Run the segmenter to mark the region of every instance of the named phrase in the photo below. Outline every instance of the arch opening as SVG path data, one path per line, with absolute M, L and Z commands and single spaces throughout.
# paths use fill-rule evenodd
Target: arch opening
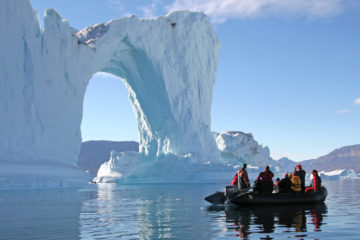
M 83 104 L 83 115 L 81 125 L 81 134 L 83 142 L 88 141 L 100 140 L 115 141 L 139 141 L 138 128 L 132 107 L 129 103 L 128 91 L 122 79 L 114 75 L 102 72 L 98 72 L 91 78 L 85 92 Z
M 83 103 L 83 113 L 81 123 L 81 135 L 82 141 L 78 163 L 79 167 L 89 173 L 93 177 L 97 176 L 100 166 L 105 162 L 109 161 L 111 156 L 120 152 L 126 152 L 128 151 L 139 152 L 139 147 L 138 127 L 131 104 L 129 104 L 128 91 L 123 82 L 124 80 L 114 75 L 102 72 L 98 72 L 92 76 L 86 88 Z

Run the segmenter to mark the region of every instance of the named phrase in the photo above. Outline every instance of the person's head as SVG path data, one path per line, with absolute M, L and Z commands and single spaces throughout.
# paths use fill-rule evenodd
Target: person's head
M 280 178 L 277 178 L 276 181 L 280 181 Z
M 302 167 L 299 163 L 298 165 L 297 163 L 296 168 L 297 171 L 302 170 Z
M 247 164 L 245 162 L 242 167 L 244 169 L 246 169 L 247 168 Z
M 312 170 L 312 174 L 315 175 L 319 174 L 318 173 L 317 170 Z
M 265 171 L 269 171 L 270 169 L 269 165 L 268 167 L 267 165 L 265 168 Z
M 284 173 L 284 176 L 285 178 L 288 177 L 288 173 Z

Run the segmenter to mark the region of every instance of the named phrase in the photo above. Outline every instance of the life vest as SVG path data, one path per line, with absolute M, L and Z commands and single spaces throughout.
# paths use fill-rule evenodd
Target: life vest
M 320 177 L 316 174 L 315 176 L 313 173 L 313 187 L 314 191 L 319 191 L 321 187 L 321 181 Z
M 237 172 L 232 180 L 231 185 L 237 185 L 238 183 L 238 174 Z
M 304 170 L 300 169 L 302 170 L 296 171 L 294 173 L 295 175 L 300 177 L 301 183 L 302 190 L 303 189 L 305 189 L 305 178 L 306 174 Z
M 291 180 L 291 181 L 293 185 L 292 187 L 291 187 L 294 192 L 301 192 L 302 188 L 301 190 L 301 181 L 300 177 L 294 174 L 293 173 Z
M 238 187 L 239 185 L 241 189 L 248 188 L 250 184 L 249 181 L 248 176 L 246 170 L 244 170 L 243 168 L 238 171 Z
M 231 183 L 233 185 L 237 185 L 242 188 L 248 185 L 249 183 L 249 181 L 245 170 L 244 169 L 240 169 L 235 175 Z

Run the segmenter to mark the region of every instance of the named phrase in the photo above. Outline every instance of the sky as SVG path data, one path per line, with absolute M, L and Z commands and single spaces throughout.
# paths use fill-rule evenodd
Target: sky
M 203 11 L 208 15 L 220 40 L 221 46 L 211 115 L 213 131 L 236 130 L 252 133 L 259 143 L 270 148 L 271 156 L 276 159 L 286 157 L 296 161 L 316 158 L 342 146 L 360 144 L 360 1 L 341 0 L 122 0 L 31 0 L 32 5 L 39 13 L 41 21 L 46 8 L 55 8 L 74 28 L 81 29 L 90 25 L 135 14 L 142 18 L 151 18 L 165 15 L 174 10 L 182 10 Z M 138 140 L 137 124 L 128 97 L 127 89 L 119 78 L 103 73 L 97 73 L 90 81 L 85 97 L 83 119 L 81 128 L 83 141 L 92 140 Z

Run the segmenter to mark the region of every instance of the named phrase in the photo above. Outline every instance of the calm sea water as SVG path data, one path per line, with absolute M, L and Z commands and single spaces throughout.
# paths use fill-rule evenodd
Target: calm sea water
M 212 206 L 203 200 L 204 197 L 222 188 L 222 185 L 210 184 L 188 185 L 129 185 L 125 186 L 105 185 L 90 185 L 88 189 L 76 190 L 54 190 L 0 191 L 0 239 L 38 239 L 184 239 L 314 239 L 360 239 L 360 181 L 330 181 L 324 183 L 328 189 L 329 195 L 324 204 L 298 206 L 242 208 L 236 207 L 218 207 Z

